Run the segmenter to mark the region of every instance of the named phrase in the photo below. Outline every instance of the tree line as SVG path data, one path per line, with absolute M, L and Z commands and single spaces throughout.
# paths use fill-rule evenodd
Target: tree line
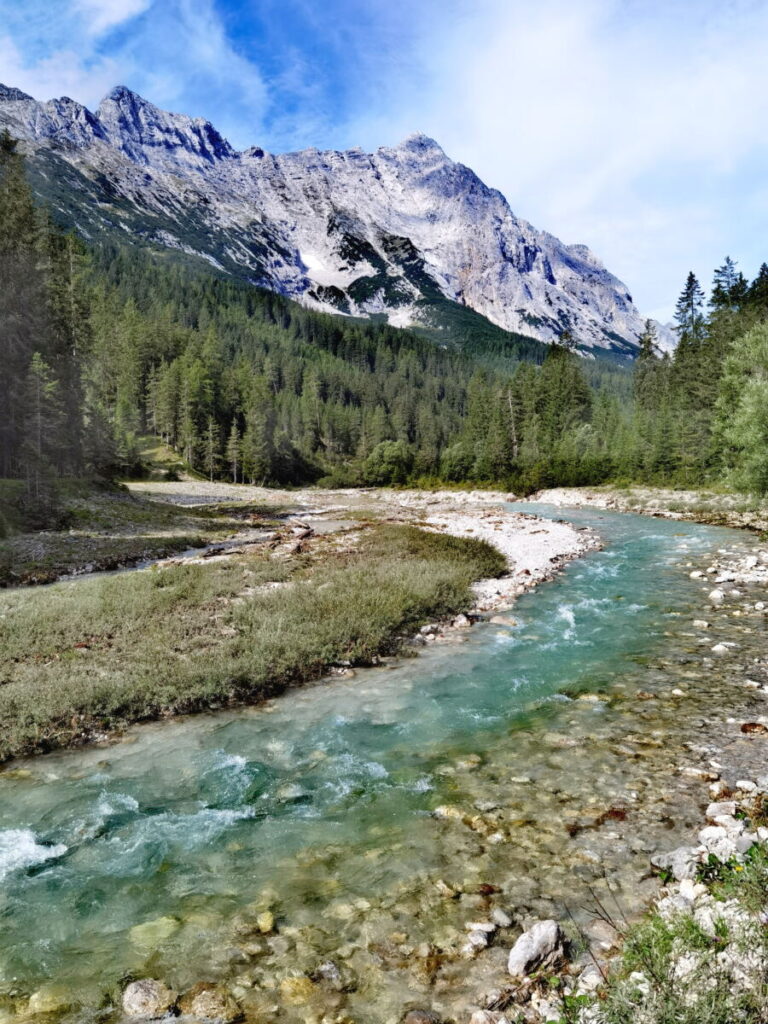
M 15 142 L 6 134 L 0 138 L 0 339 L 4 371 L 0 378 L 0 476 L 24 481 L 25 501 L 42 506 L 60 477 L 141 473 L 141 437 L 149 432 L 165 439 L 194 470 L 212 479 L 269 484 L 400 484 L 433 481 L 497 483 L 525 493 L 543 486 L 596 484 L 612 480 L 694 485 L 727 479 L 736 487 L 768 492 L 768 265 L 749 283 L 729 259 L 716 271 L 709 299 L 691 273 L 678 302 L 675 317 L 679 341 L 673 356 L 660 354 L 649 322 L 633 371 L 580 358 L 567 334 L 553 346 L 520 350 L 520 359 L 484 358 L 479 341 L 468 353 L 387 325 L 312 312 L 276 294 L 207 273 L 183 259 L 137 247 L 91 246 L 57 229 L 46 212 L 35 206 Z

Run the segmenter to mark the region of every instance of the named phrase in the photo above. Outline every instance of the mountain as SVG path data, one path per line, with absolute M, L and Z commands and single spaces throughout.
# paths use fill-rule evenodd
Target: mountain
M 257 146 L 238 153 L 209 122 L 163 111 L 122 86 L 113 90 L 94 113 L 67 97 L 41 103 L 17 89 L 0 86 L 0 124 L 25 143 L 34 190 L 52 206 L 57 216 L 89 238 L 114 235 L 205 260 L 219 272 L 239 277 L 296 299 L 311 308 L 388 320 L 394 326 L 417 326 L 437 334 L 475 314 L 501 329 L 550 342 L 568 329 L 585 352 L 632 356 L 644 322 L 626 287 L 583 245 L 568 245 L 514 215 L 502 193 L 485 185 L 472 170 L 449 159 L 436 142 L 420 133 L 374 153 L 307 150 L 273 156 Z M 669 333 L 660 327 L 662 345 Z

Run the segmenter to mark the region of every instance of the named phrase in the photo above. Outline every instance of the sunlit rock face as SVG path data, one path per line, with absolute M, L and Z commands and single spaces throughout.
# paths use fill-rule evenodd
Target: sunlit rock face
M 567 245 L 516 216 L 501 193 L 486 186 L 471 169 L 449 159 L 434 140 L 416 133 L 394 148 L 321 152 L 315 149 L 273 156 L 257 146 L 238 153 L 207 120 L 164 112 L 124 87 L 114 89 L 93 113 L 67 97 L 42 103 L 15 89 L 0 86 L 0 123 L 25 142 L 37 190 L 88 237 L 109 230 L 204 258 L 217 268 L 330 312 L 368 316 L 382 313 L 394 326 L 428 323 L 435 307 L 448 301 L 472 309 L 500 327 L 550 342 L 568 329 L 584 349 L 610 349 L 632 354 L 644 323 L 627 289 L 584 245 Z M 662 345 L 669 336 L 660 329 Z

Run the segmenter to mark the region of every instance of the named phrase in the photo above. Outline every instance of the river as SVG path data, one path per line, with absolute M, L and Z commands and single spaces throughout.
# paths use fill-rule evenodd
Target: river
M 20 762 L 0 780 L 0 1018 L 42 985 L 67 993 L 72 1021 L 112 1020 L 107 1006 L 129 977 L 158 976 L 180 990 L 198 981 L 224 979 L 249 1012 L 305 1021 L 347 1011 L 355 1021 L 396 1021 L 404 1005 L 433 1005 L 449 1013 L 479 987 L 502 981 L 504 940 L 473 961 L 459 955 L 466 923 L 498 906 L 515 917 L 566 913 L 587 930 L 594 924 L 594 892 L 609 893 L 621 915 L 634 913 L 654 888 L 645 871 L 651 851 L 671 846 L 698 822 L 702 786 L 675 770 L 707 755 L 685 747 L 721 719 L 724 700 L 738 710 L 747 698 L 717 663 L 701 673 L 703 649 L 690 623 L 702 614 L 702 583 L 690 579 L 686 562 L 700 566 L 717 548 L 753 547 L 751 536 L 724 529 L 616 513 L 528 506 L 527 510 L 597 528 L 606 548 L 569 565 L 559 578 L 522 597 L 503 623 L 481 624 L 453 643 L 434 646 L 418 657 L 289 693 L 265 706 L 134 728 L 124 742 Z M 712 644 L 732 628 L 721 610 L 707 632 Z M 755 626 L 740 639 L 746 647 L 765 635 Z

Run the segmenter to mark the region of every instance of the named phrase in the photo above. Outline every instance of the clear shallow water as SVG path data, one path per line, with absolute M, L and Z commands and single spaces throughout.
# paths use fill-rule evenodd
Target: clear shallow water
M 464 855 L 463 878 L 481 878 L 470 849 L 452 845 L 429 812 L 469 790 L 484 791 L 484 770 L 491 790 L 501 771 L 523 770 L 535 781 L 553 761 L 537 753 L 537 736 L 557 725 L 568 692 L 605 687 L 638 673 L 638 664 L 662 650 L 681 613 L 700 610 L 701 590 L 678 564 L 746 539 L 736 531 L 592 510 L 562 510 L 530 505 L 530 511 L 598 527 L 607 548 L 570 565 L 562 576 L 519 600 L 506 626 L 487 624 L 471 629 L 465 643 L 440 646 L 415 659 L 289 694 L 262 709 L 197 717 L 135 730 L 129 741 L 104 749 L 53 755 L 22 765 L 32 776 L 0 777 L 0 992 L 31 992 L 44 982 L 60 981 L 75 988 L 84 1004 L 96 1005 L 129 973 L 161 976 L 182 987 L 205 977 L 242 973 L 245 956 L 233 949 L 232 924 L 245 906 L 271 907 L 295 944 L 289 955 L 302 971 L 343 943 L 357 941 L 365 918 L 426 875 L 457 871 L 452 859 Z M 450 925 L 437 911 L 428 928 Z M 418 932 L 413 910 L 407 927 Z M 392 913 L 381 928 L 392 928 Z

